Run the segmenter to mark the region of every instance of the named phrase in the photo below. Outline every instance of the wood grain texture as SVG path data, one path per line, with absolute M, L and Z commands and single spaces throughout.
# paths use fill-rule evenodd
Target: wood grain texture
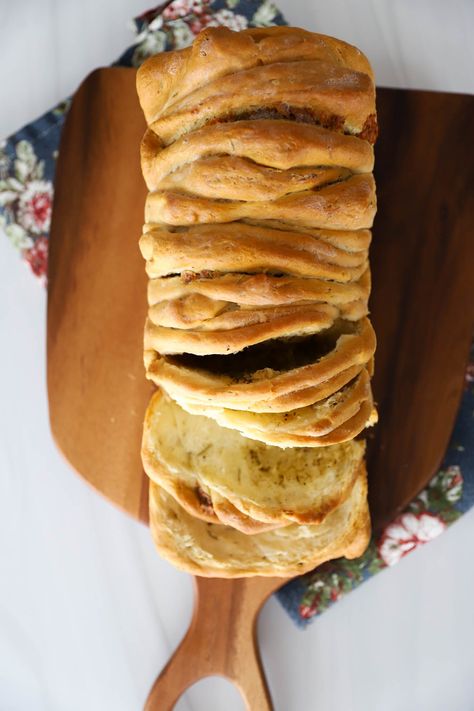
M 148 518 L 148 482 L 141 468 L 140 445 L 144 409 L 153 388 L 144 378 L 143 357 L 143 326 L 146 314 L 146 278 L 138 241 L 141 230 L 146 189 L 142 180 L 139 161 L 139 145 L 146 126 L 135 97 L 133 71 L 113 69 L 94 72 L 78 90 L 63 133 L 57 174 L 49 262 L 47 346 L 48 358 L 48 389 L 51 428 L 57 444 L 69 462 L 97 489 L 133 516 L 146 522 Z
M 462 392 L 464 372 L 474 327 L 473 267 L 474 263 L 474 153 L 469 149 L 474 133 L 474 96 L 415 91 L 380 89 L 378 93 L 380 136 L 376 149 L 375 175 L 377 184 L 378 208 L 370 257 L 372 271 L 373 289 L 370 301 L 371 315 L 378 341 L 373 385 L 380 416 L 379 424 L 372 435 L 369 457 L 369 497 L 374 525 L 379 526 L 389 520 L 414 497 L 439 467 L 447 447 Z
M 215 674 L 225 676 L 236 684 L 249 711 L 271 711 L 272 706 L 268 689 L 262 669 L 256 637 L 256 620 L 261 607 L 271 592 L 281 586 L 281 580 L 260 578 L 231 580 L 202 578 L 195 578 L 195 603 L 194 612 L 188 632 L 154 684 L 147 701 L 144 711 L 170 711 L 182 693 L 198 679 Z
M 440 464 L 454 422 L 474 320 L 474 302 L 471 291 L 474 240 L 470 233 L 474 210 L 468 190 L 473 180 L 473 161 L 466 149 L 474 128 L 472 97 L 381 89 L 378 94 L 381 134 L 377 149 L 377 179 L 379 203 L 372 253 L 374 287 L 371 306 L 379 343 L 374 384 L 381 420 L 371 441 L 369 464 L 371 512 L 376 526 L 391 517 L 426 484 Z M 145 189 L 140 175 L 138 147 L 145 126 L 135 96 L 133 70 L 110 69 L 94 72 L 83 84 L 75 98 L 64 130 L 57 172 L 54 213 L 51 234 L 48 311 L 48 389 L 51 426 L 57 444 L 73 467 L 92 485 L 134 517 L 147 521 L 147 484 L 139 459 L 142 418 L 150 393 L 142 368 L 142 332 L 146 306 L 146 277 L 137 244 L 142 222 Z M 187 636 L 153 689 L 146 709 L 171 709 L 175 699 L 188 684 L 210 673 L 222 673 L 236 681 L 246 695 L 249 708 L 271 709 L 265 684 L 259 675 L 259 663 L 254 642 L 256 617 L 263 602 L 282 580 L 198 581 L 198 608 Z

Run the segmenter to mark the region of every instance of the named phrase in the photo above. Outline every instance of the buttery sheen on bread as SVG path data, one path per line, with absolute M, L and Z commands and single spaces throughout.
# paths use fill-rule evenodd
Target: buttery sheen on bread
M 165 489 L 170 478 L 190 488 L 200 488 L 211 500 L 214 492 L 228 500 L 245 515 L 269 523 L 302 522 L 319 523 L 349 495 L 363 460 L 365 448 L 364 442 L 354 439 L 339 444 L 317 448 L 281 448 L 267 445 L 242 436 L 234 430 L 222 427 L 205 417 L 188 413 L 158 390 L 152 398 L 145 419 L 143 443 L 143 459 L 146 473 Z
M 147 376 L 157 387 L 145 417 L 142 451 L 143 466 L 150 478 L 150 526 L 161 555 L 187 571 L 209 576 L 295 575 L 335 556 L 353 557 L 363 552 L 369 535 L 363 431 L 377 420 L 370 384 L 376 341 L 367 313 L 371 282 L 368 250 L 376 207 L 373 145 L 377 132 L 373 72 L 361 51 L 339 40 L 292 27 L 253 28 L 237 33 L 221 27 L 202 30 L 191 47 L 150 57 L 137 72 L 137 92 L 148 126 L 141 145 L 142 171 L 149 191 L 140 246 L 149 279 L 143 354 Z
M 370 521 L 367 503 L 367 488 L 365 471 L 356 481 L 349 498 L 319 525 L 291 525 L 271 531 L 247 535 L 229 526 L 223 526 L 205 522 L 185 511 L 175 499 L 152 481 L 150 485 L 150 527 L 156 546 L 161 555 L 178 567 L 195 575 L 226 578 L 254 576 L 254 575 L 286 578 L 305 573 L 323 562 L 338 557 L 355 558 L 363 553 L 369 541 L 370 533 Z

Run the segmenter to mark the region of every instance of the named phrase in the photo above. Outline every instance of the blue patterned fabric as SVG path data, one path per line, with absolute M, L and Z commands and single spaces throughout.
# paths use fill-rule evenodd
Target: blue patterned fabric
M 406 510 L 387 526 L 377 538 L 373 538 L 365 554 L 354 562 L 343 559 L 329 562 L 316 570 L 288 584 L 277 593 L 278 598 L 293 619 L 302 627 L 348 592 L 378 572 L 397 563 L 407 554 L 436 537 L 474 504 L 474 349 L 466 373 L 466 386 L 454 431 L 442 467 L 429 484 L 409 505 Z M 45 281 L 47 274 L 48 239 L 51 217 L 55 168 L 61 132 L 70 101 L 68 99 L 0 144 L 0 227 L 30 266 L 36 276 Z M 135 19 L 136 40 L 114 64 L 122 66 L 137 66 L 147 57 L 158 52 L 188 46 L 203 27 L 223 25 L 239 30 L 249 26 L 266 26 L 286 23 L 273 3 L 266 0 L 173 0 L 149 11 Z
M 373 537 L 367 551 L 358 559 L 351 561 L 341 559 L 324 564 L 315 571 L 291 582 L 277 593 L 279 600 L 298 625 L 303 626 L 357 586 L 385 568 L 396 564 L 405 556 L 436 537 L 474 505 L 474 342 L 465 374 L 465 387 L 452 436 L 441 468 L 426 487 L 407 507 L 404 512 L 388 525 L 377 537 Z
M 0 227 L 40 279 L 45 280 L 47 273 L 47 243 L 51 217 L 55 168 L 61 132 L 70 102 L 69 98 L 53 109 L 20 130 L 0 144 Z M 214 26 L 226 26 L 234 30 L 256 27 L 287 24 L 273 3 L 268 0 L 173 0 L 146 12 L 134 20 L 136 34 L 135 41 L 113 65 L 120 66 L 138 66 L 148 57 L 158 52 L 185 47 L 190 44 L 202 28 Z

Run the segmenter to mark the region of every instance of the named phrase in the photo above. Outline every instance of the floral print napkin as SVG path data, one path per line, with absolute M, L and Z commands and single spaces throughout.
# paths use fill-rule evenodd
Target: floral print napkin
M 474 504 L 474 344 L 465 376 L 465 387 L 453 434 L 442 466 L 422 492 L 389 524 L 377 536 L 373 536 L 366 552 L 359 559 L 349 560 L 343 558 L 323 564 L 313 572 L 291 582 L 276 594 L 295 622 L 301 625 L 318 615 L 348 592 L 377 573 L 400 562 L 402 558 L 438 536 Z
M 339 559 L 320 566 L 317 570 L 289 583 L 276 594 L 296 624 L 303 626 L 357 586 L 385 568 L 397 564 L 402 558 L 439 535 L 474 504 L 474 347 L 466 373 L 465 388 L 454 431 L 442 466 L 424 490 L 379 534 L 373 538 L 365 554 L 356 560 Z M 0 228 L 40 280 L 45 282 L 47 274 L 48 236 L 51 218 L 55 168 L 61 131 L 70 102 L 69 98 L 47 113 L 23 128 L 0 144 Z M 149 11 L 134 20 L 135 41 L 114 64 L 124 66 L 137 66 L 149 56 L 161 51 L 180 48 L 190 44 L 197 33 L 205 27 L 223 25 L 235 30 L 287 23 L 270 0 L 172 0 Z
M 51 218 L 55 168 L 61 132 L 70 103 L 69 98 L 39 118 L 21 129 L 5 141 L 0 143 L 0 228 L 30 266 L 36 276 L 45 282 L 47 270 L 48 236 Z M 268 0 L 172 0 L 146 12 L 133 21 L 136 36 L 135 41 L 114 64 L 120 66 L 139 66 L 147 57 L 162 51 L 181 48 L 191 44 L 195 36 L 205 27 L 226 26 L 233 30 L 287 24 L 273 3 Z

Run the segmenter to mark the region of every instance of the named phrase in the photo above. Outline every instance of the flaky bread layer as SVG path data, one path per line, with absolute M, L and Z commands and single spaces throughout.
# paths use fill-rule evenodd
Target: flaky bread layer
M 320 126 L 285 120 L 243 120 L 236 122 L 211 124 L 184 136 L 167 147 L 163 147 L 159 138 L 150 130 L 146 131 L 141 146 L 141 162 L 143 174 L 149 190 L 154 191 L 162 187 L 162 181 L 176 171 L 196 161 L 216 156 L 223 156 L 244 158 L 258 165 L 283 171 L 316 166 L 343 167 L 355 173 L 367 173 L 372 171 L 374 157 L 373 148 L 368 142 L 355 137 L 333 132 Z
M 375 334 L 369 320 L 365 318 L 352 326 L 353 332 L 341 334 L 337 339 L 333 349 L 326 355 L 309 364 L 284 371 L 277 371 L 270 368 L 264 368 L 237 378 L 186 365 L 176 360 L 161 356 L 152 351 L 145 352 L 147 375 L 153 382 L 165 389 L 172 397 L 233 409 L 260 412 L 282 412 L 311 404 L 327 397 L 355 377 L 372 358 L 376 344 Z
M 287 221 L 293 224 L 316 229 L 355 230 L 371 228 L 376 210 L 375 183 L 372 174 L 362 174 L 313 190 L 304 190 L 266 202 L 219 201 L 184 193 L 167 191 L 148 194 L 145 207 L 145 219 L 147 223 L 181 226 L 209 223 L 215 224 L 232 222 L 245 219 L 263 219 Z
M 170 481 L 178 482 L 181 488 L 187 487 L 193 491 L 205 491 L 212 501 L 214 493 L 230 502 L 247 517 L 272 524 L 293 522 L 318 524 L 348 497 L 364 456 L 365 446 L 360 440 L 318 449 L 284 449 L 255 442 L 232 430 L 221 427 L 211 419 L 187 413 L 161 391 L 157 391 L 151 400 L 146 413 L 142 447 L 142 456 L 145 470 L 149 477 L 169 490 Z
M 325 399 L 308 406 L 281 413 L 259 413 L 215 407 L 201 403 L 196 404 L 185 399 L 177 401 L 182 408 L 195 415 L 204 415 L 213 419 L 221 426 L 236 430 L 248 437 L 248 431 L 257 433 L 256 439 L 265 442 L 265 436 L 301 436 L 322 437 L 336 430 L 359 412 L 361 405 L 371 399 L 370 378 L 365 367 L 355 379 Z
M 275 63 L 255 67 L 220 78 L 191 93 L 162 113 L 150 126 L 164 145 L 168 145 L 185 134 L 200 128 L 211 121 L 247 119 L 255 112 L 267 112 L 272 118 L 277 112 L 282 118 L 293 117 L 300 120 L 314 122 L 330 128 L 365 138 L 367 126 L 375 115 L 375 88 L 368 75 L 319 60 L 305 60 L 295 63 Z
M 188 514 L 177 502 L 155 483 L 150 482 L 150 528 L 156 546 L 161 555 L 178 568 L 199 576 L 232 578 L 253 576 L 290 577 L 304 573 L 328 560 L 344 556 L 350 559 L 362 555 L 368 545 L 370 537 L 370 521 L 367 503 L 366 478 L 364 474 L 357 480 L 350 497 L 321 524 L 304 526 L 294 525 L 251 536 L 246 535 L 229 527 L 215 526 L 211 523 L 206 523 Z
M 236 273 L 224 274 L 207 272 L 203 275 L 191 275 L 185 271 L 182 276 L 151 279 L 148 283 L 148 302 L 151 307 L 166 305 L 174 305 L 177 314 L 168 322 L 159 321 L 159 325 L 175 325 L 180 323 L 194 325 L 198 314 L 199 321 L 216 315 L 231 304 L 247 307 L 272 306 L 314 301 L 336 305 L 340 308 L 352 302 L 360 301 L 367 303 L 370 292 L 370 271 L 368 268 L 356 282 L 342 283 L 314 278 L 285 277 L 268 274 L 248 274 Z
M 306 168 L 296 168 L 281 170 L 259 165 L 244 158 L 232 156 L 213 156 L 205 158 L 198 159 L 177 169 L 172 173 L 162 179 L 155 190 L 163 192 L 169 191 L 173 193 L 180 192 L 212 200 L 233 200 L 251 202 L 262 202 L 279 199 L 291 194 L 306 190 L 318 189 L 347 179 L 353 174 L 346 168 L 318 165 Z
M 157 54 L 143 63 L 137 73 L 137 91 L 148 125 L 162 114 L 191 93 L 222 77 L 254 67 L 279 62 L 305 60 L 321 60 L 366 74 L 374 81 L 370 64 L 360 50 L 340 40 L 297 28 L 279 27 L 250 29 L 237 33 L 223 27 L 206 29 L 196 38 L 191 46 L 182 50 Z
M 227 273 L 265 273 L 324 279 L 344 283 L 358 280 L 368 268 L 368 245 L 371 233 L 367 230 L 354 231 L 314 230 L 310 232 L 290 228 L 280 229 L 270 226 L 255 225 L 244 222 L 235 222 L 226 224 L 206 224 L 175 230 L 163 226 L 149 225 L 140 239 L 139 245 L 146 264 L 147 275 L 152 278 L 181 274 L 188 280 L 215 273 L 223 276 Z M 363 243 L 360 250 L 347 250 L 337 244 L 350 240 L 354 243 L 358 239 Z

